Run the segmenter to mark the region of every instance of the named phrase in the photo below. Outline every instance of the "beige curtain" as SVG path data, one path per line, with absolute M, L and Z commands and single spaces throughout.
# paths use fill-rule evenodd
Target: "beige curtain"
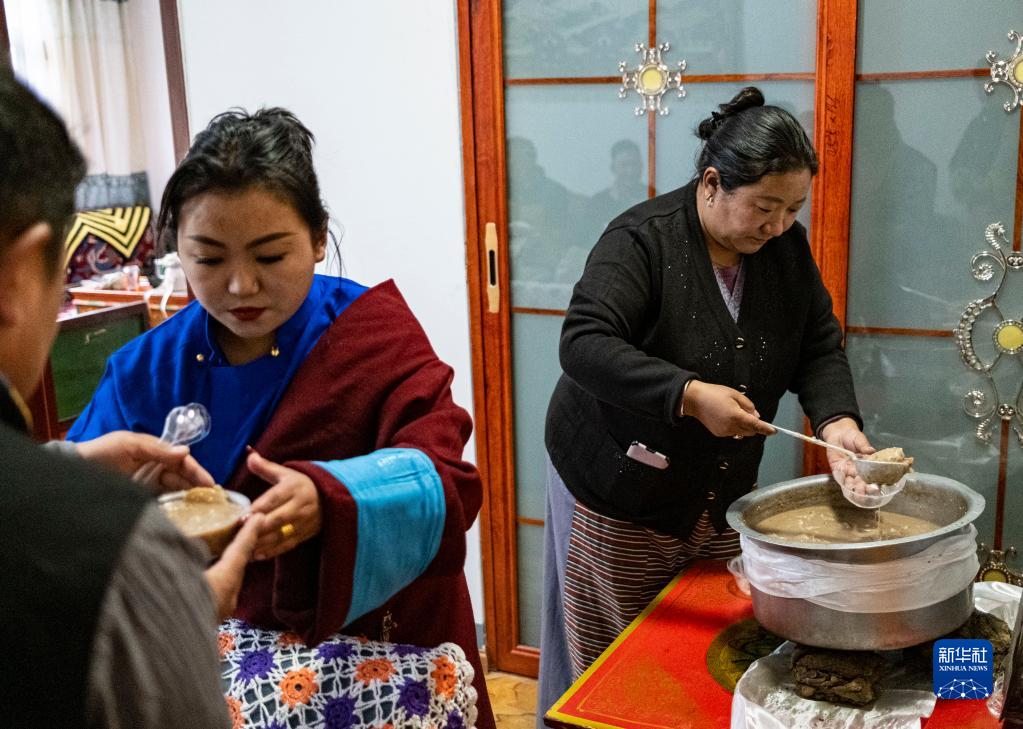
M 85 209 L 149 203 L 149 192 L 145 172 L 145 149 L 126 13 L 126 0 L 4 0 L 11 38 L 14 70 L 60 113 L 88 159 L 89 175 L 78 192 L 78 208 Z

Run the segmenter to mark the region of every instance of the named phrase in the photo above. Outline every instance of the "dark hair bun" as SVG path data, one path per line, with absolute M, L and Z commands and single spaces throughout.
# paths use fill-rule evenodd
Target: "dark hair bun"
M 765 102 L 762 92 L 758 88 L 751 86 L 742 89 L 739 93 L 728 102 L 719 105 L 719 112 L 712 112 L 711 116 L 699 123 L 697 134 L 700 139 L 707 140 L 724 124 L 726 120 L 750 108 L 763 106 Z

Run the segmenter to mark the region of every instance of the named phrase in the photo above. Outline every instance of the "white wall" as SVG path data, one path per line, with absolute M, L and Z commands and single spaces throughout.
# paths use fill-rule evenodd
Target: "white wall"
M 457 402 L 472 412 L 468 304 L 465 265 L 463 189 L 458 90 L 455 2 L 395 0 L 354 1 L 311 0 L 283 3 L 276 0 L 178 0 L 191 135 L 200 130 L 213 115 L 234 106 L 280 105 L 291 109 L 317 136 L 316 162 L 323 195 L 343 228 L 342 253 L 346 276 L 370 285 L 393 277 L 423 325 L 440 357 L 455 368 L 454 395 Z M 469 533 L 469 555 L 466 570 L 478 624 L 484 621 L 478 528 Z M 470 441 L 465 457 L 475 461 L 474 444 Z

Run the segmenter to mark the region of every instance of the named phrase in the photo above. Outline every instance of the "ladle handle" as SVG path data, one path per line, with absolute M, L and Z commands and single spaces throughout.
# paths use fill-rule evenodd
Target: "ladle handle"
M 855 453 L 839 446 L 834 445 L 820 439 L 813 437 L 791 430 L 779 426 L 771 423 L 771 427 L 778 431 L 788 435 L 820 446 L 838 451 L 854 459 L 858 457 Z

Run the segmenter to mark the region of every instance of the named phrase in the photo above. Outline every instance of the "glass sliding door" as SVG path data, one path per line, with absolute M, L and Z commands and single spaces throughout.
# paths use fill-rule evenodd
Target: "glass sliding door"
M 983 378 L 963 364 L 953 331 L 968 304 L 991 293 L 997 280 L 979 281 L 970 273 L 973 255 L 990 247 L 984 236 L 989 223 L 1003 222 L 1013 250 L 1019 250 L 1019 176 L 1020 115 L 1005 113 L 1006 87 L 987 95 L 983 87 L 990 74 L 984 52 L 995 49 L 1002 58 L 1012 54 L 1006 31 L 1023 27 L 1019 3 L 1005 0 L 970 5 L 969 13 L 955 0 L 934 0 L 892 3 L 885 0 L 860 0 L 848 289 L 847 348 L 869 434 L 878 446 L 898 445 L 914 456 L 917 470 L 957 478 L 985 496 L 988 506 L 976 525 L 987 546 L 1023 546 L 1023 504 L 1011 486 L 1023 475 L 1018 442 L 1010 434 L 1010 421 L 996 418 L 989 443 L 976 438 L 977 421 L 964 413 L 964 396 L 983 385 Z M 1018 359 L 1005 356 L 993 372 L 1001 402 L 1014 404 L 1023 376 Z M 1003 316 L 1018 319 L 1022 300 L 1009 271 L 1000 299 Z M 999 318 L 994 316 L 976 328 L 978 354 L 993 355 L 992 337 Z
M 760 86 L 768 102 L 788 109 L 809 128 L 813 125 L 816 45 L 816 0 L 783 3 L 709 0 L 653 0 L 541 3 L 511 0 L 485 4 L 489 22 L 501 28 L 489 57 L 499 57 L 500 71 L 481 83 L 502 89 L 495 101 L 492 150 L 498 199 L 482 203 L 495 214 L 497 272 L 492 286 L 501 285 L 499 313 L 491 305 L 481 317 L 486 362 L 486 391 L 507 393 L 499 412 L 487 412 L 488 476 L 492 497 L 502 505 L 487 512 L 502 545 L 494 544 L 493 594 L 491 655 L 505 669 L 533 672 L 539 639 L 545 493 L 544 421 L 547 403 L 559 374 L 558 343 L 564 313 L 590 250 L 609 221 L 639 201 L 686 184 L 694 173 L 697 123 L 747 84 Z M 685 99 L 668 90 L 661 101 L 669 114 L 634 113 L 643 103 L 634 90 L 620 100 L 620 60 L 631 70 L 643 63 L 635 44 L 652 45 L 670 43 L 662 59 L 671 71 L 685 58 Z M 760 477 L 765 484 L 802 474 L 802 450 L 795 441 L 771 440 Z M 803 416 L 794 397 L 783 403 L 778 423 L 801 429 Z M 484 279 L 492 273 L 490 260 L 482 262 Z M 479 68 L 474 65 L 474 84 L 480 88 Z M 810 226 L 808 205 L 801 221 Z M 492 221 L 480 217 L 477 227 Z

